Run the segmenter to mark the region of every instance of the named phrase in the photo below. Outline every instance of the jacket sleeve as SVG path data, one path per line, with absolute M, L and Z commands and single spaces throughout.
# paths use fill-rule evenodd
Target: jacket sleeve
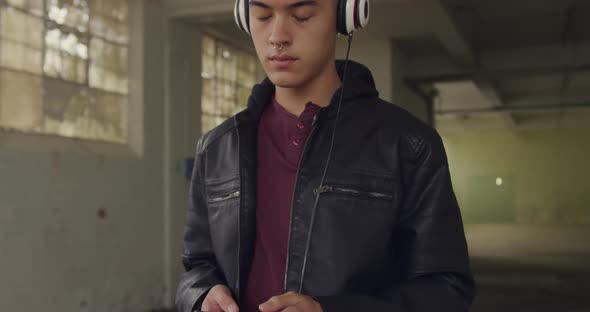
M 203 181 L 204 177 L 203 173 L 205 153 L 202 149 L 202 138 L 197 145 L 197 150 L 194 163 L 189 192 L 190 202 L 186 217 L 186 221 L 184 233 L 184 248 L 182 256 L 182 260 L 185 270 L 180 279 L 176 295 L 176 305 L 179 312 L 191 312 L 196 309 L 200 309 L 200 306 L 205 296 L 212 287 L 219 284 L 226 284 L 216 262 L 216 258 L 212 248 L 209 228 L 208 215 Z
M 403 198 L 399 221 L 393 236 L 397 247 L 397 259 L 392 259 L 397 275 L 393 285 L 377 294 L 365 295 L 347 294 L 317 298 L 325 312 L 360 311 L 383 311 L 416 312 L 446 311 L 453 312 L 468 311 L 474 296 L 475 286 L 470 272 L 467 246 L 460 211 L 452 187 L 446 155 L 441 138 L 435 130 L 429 129 L 428 133 L 420 135 L 406 135 L 400 144 L 400 155 L 403 180 Z

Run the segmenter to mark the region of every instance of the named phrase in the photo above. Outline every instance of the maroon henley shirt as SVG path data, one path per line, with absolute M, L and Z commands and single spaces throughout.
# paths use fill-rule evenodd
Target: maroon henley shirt
M 314 116 L 319 112 L 321 106 L 311 103 L 306 104 L 304 112 L 298 117 L 285 110 L 274 98 L 261 116 L 258 133 L 256 225 L 257 223 L 254 257 L 246 288 L 245 295 L 241 312 L 259 312 L 258 306 L 272 297 L 283 294 L 292 199 L 299 161 L 302 151 L 311 131 Z

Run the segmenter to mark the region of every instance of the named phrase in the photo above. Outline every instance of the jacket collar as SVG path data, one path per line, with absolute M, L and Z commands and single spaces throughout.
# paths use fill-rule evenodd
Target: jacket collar
M 373 77 L 369 69 L 363 65 L 353 61 L 349 61 L 347 74 L 344 91 L 342 106 L 342 111 L 352 104 L 363 98 L 373 98 L 378 97 L 378 92 L 376 89 Z M 270 104 L 275 91 L 275 87 L 268 77 L 260 83 L 254 86 L 251 95 L 248 100 L 248 110 L 252 118 L 257 121 L 265 110 L 266 106 Z M 338 101 L 343 88 L 339 88 L 332 97 L 330 105 L 320 111 L 318 118 L 319 121 L 330 118 L 336 115 Z M 336 63 L 337 71 L 341 79 L 343 79 L 345 61 L 339 60 Z

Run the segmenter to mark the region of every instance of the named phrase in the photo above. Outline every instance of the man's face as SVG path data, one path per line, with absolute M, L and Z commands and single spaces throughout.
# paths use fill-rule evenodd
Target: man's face
M 295 88 L 303 86 L 321 74 L 334 61 L 336 29 L 336 0 L 250 0 L 250 28 L 254 44 L 259 58 L 267 75 L 276 86 L 287 88 Z

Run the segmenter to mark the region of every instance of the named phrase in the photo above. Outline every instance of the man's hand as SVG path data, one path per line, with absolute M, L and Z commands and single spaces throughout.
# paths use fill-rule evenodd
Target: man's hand
M 238 306 L 234 300 L 229 289 L 223 285 L 217 285 L 212 288 L 207 295 L 204 300 L 201 306 L 201 311 L 212 312 L 238 312 L 239 310 Z
M 260 311 L 267 312 L 323 312 L 323 311 L 319 303 L 312 298 L 308 296 L 302 295 L 292 291 L 285 294 L 278 296 L 273 297 L 264 303 L 259 306 Z

